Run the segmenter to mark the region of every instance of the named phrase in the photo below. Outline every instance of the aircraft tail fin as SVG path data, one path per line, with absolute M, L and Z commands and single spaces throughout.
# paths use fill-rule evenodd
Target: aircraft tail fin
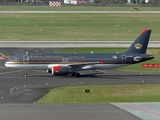
M 139 36 L 128 49 L 128 50 L 125 51 L 125 53 L 129 53 L 140 54 L 145 54 L 147 49 L 148 44 L 151 32 L 151 30 L 145 30 L 147 29 L 143 30 Z

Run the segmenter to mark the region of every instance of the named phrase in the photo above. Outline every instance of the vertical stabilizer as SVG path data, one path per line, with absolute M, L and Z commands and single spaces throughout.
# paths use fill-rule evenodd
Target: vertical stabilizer
M 130 47 L 129 47 L 127 51 L 124 52 L 126 53 L 141 54 L 145 54 L 147 49 L 148 44 L 151 32 L 151 30 L 145 30 L 147 29 L 143 30 L 139 36 Z

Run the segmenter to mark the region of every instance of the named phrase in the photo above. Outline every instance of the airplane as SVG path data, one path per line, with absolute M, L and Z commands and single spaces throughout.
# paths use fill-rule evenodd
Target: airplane
M 94 70 L 99 69 L 97 70 L 103 69 L 114 68 L 118 67 L 125 66 L 142 62 L 153 59 L 155 57 L 152 55 L 146 54 L 146 52 L 151 32 L 151 30 L 144 29 L 136 40 L 131 45 L 125 52 L 121 53 L 92 53 L 42 53 L 30 53 L 26 52 L 25 54 L 20 54 L 13 56 L 11 60 L 8 60 L 5 64 L 6 67 L 13 68 L 17 68 L 24 69 L 25 73 L 24 72 L 24 77 L 27 77 L 27 70 L 32 69 L 30 70 L 37 69 L 47 70 L 47 72 L 52 74 L 53 75 L 66 75 L 70 74 L 73 76 L 80 77 L 80 75 L 79 71 L 86 70 Z

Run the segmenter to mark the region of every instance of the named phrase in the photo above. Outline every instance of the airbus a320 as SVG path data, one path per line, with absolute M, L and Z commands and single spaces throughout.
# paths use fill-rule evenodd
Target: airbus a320
M 77 54 L 71 53 L 30 53 L 20 54 L 13 56 L 11 60 L 8 60 L 5 64 L 6 67 L 13 68 L 17 68 L 24 69 L 25 71 L 24 75 L 26 78 L 27 74 L 27 70 L 32 69 L 38 69 L 47 70 L 47 72 L 52 74 L 53 75 L 66 75 L 70 74 L 73 76 L 80 77 L 80 75 L 79 71 L 85 70 L 89 70 L 104 69 L 120 67 L 138 63 L 146 61 L 154 58 L 154 56 L 152 55 L 146 54 L 146 52 L 151 32 L 151 30 L 143 30 L 139 36 L 133 43 L 125 52 L 121 53 L 75 53 Z

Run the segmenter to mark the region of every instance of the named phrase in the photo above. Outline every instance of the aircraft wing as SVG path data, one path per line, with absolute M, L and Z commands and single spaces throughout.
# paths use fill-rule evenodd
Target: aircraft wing
M 82 62 L 84 63 L 78 63 L 68 64 L 68 66 L 74 67 L 75 66 L 79 66 L 92 65 L 99 63 L 100 62 L 84 62 L 86 63 Z
M 69 66 L 75 69 L 75 68 L 77 69 L 81 68 L 79 69 L 90 69 L 92 67 L 89 65 L 93 65 L 98 63 L 100 62 L 87 62 L 83 63 L 78 63 L 68 64 L 68 66 Z

